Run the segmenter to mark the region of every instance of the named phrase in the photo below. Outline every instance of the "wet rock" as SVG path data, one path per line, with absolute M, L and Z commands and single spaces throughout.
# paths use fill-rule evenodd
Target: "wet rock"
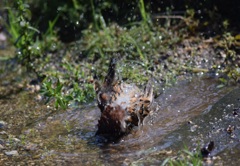
M 188 121 L 187 124 L 193 124 L 193 122 L 192 121 Z
M 0 33 L 0 49 L 4 49 L 6 46 L 6 42 L 7 38 L 5 33 L 1 32 Z
M 18 156 L 19 155 L 17 150 L 11 150 L 13 151 L 9 151 L 5 152 L 5 155 L 10 156 Z
M 31 93 L 35 93 L 40 91 L 41 88 L 40 85 L 34 85 L 28 84 L 27 86 L 27 90 Z
M 17 138 L 12 138 L 12 141 L 16 142 L 20 142 L 21 141 Z
M 25 148 L 24 149 L 28 151 L 32 151 L 36 150 L 37 146 L 37 144 L 29 143 L 23 147 Z
M 31 157 L 34 159 L 40 159 L 42 157 L 41 154 L 38 154 Z
M 49 116 L 46 121 L 49 122 L 51 122 L 53 119 L 53 117 L 51 116 Z
M 8 135 L 6 131 L 1 131 L 0 134 L 0 138 L 3 139 L 7 139 L 8 137 Z
M 29 129 L 25 131 L 24 132 L 25 135 L 29 135 L 30 134 L 32 130 L 30 129 Z
M 190 130 L 192 131 L 190 132 L 195 132 L 199 126 L 198 125 L 195 125 L 191 126 Z
M 7 123 L 5 121 L 1 121 L 0 119 L 0 129 L 4 129 L 6 127 Z
M 1 138 L 0 140 L 0 150 L 1 150 L 5 149 L 4 142 Z
M 131 159 L 127 158 L 124 160 L 122 165 L 125 166 L 131 165 L 132 162 Z
M 0 135 L 6 135 L 8 133 L 6 131 L 2 131 L 1 130 Z
M 5 148 L 1 143 L 0 145 L 0 150 L 6 149 Z
M 0 144 L 3 145 L 4 143 L 4 142 L 1 138 L 0 140 Z
M 35 98 L 35 100 L 39 101 L 43 100 L 43 96 L 38 94 Z

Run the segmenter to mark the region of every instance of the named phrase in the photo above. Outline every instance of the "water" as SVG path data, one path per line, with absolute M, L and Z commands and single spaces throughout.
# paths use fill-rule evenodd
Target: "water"
M 168 157 L 174 156 L 186 145 L 191 149 L 195 149 L 199 144 L 202 145 L 212 140 L 216 143 L 216 147 L 212 155 L 220 156 L 223 159 L 216 162 L 223 163 L 229 163 L 233 165 L 237 163 L 236 156 L 239 156 L 239 131 L 240 121 L 238 116 L 233 117 L 231 112 L 239 107 L 238 102 L 232 103 L 235 99 L 239 99 L 240 93 L 235 87 L 231 87 L 217 88 L 218 83 L 216 79 L 204 77 L 197 77 L 191 80 L 185 80 L 181 81 L 173 87 L 165 90 L 155 100 L 152 107 L 152 112 L 144 122 L 144 126 L 135 129 L 128 135 L 115 142 L 105 143 L 105 139 L 95 136 L 98 120 L 100 116 L 100 111 L 95 102 L 80 107 L 70 108 L 66 111 L 55 110 L 36 100 L 34 96 L 23 90 L 23 86 L 17 82 L 27 78 L 17 73 L 5 75 L 4 79 L 0 80 L 0 120 L 7 122 L 7 127 L 0 130 L 6 130 L 4 137 L 0 133 L 0 138 L 5 144 L 9 144 L 10 150 L 18 150 L 19 156 L 10 158 L 4 155 L 4 151 L 0 151 L 1 162 L 5 164 L 23 164 L 28 163 L 52 165 L 124 165 L 135 164 L 139 165 L 160 164 Z M 226 133 L 226 129 L 230 125 L 237 127 L 233 135 Z M 12 143 L 12 137 L 21 140 L 17 143 Z M 215 131 L 222 131 L 218 133 Z
M 33 127 L 37 133 L 40 133 L 39 138 L 47 148 L 48 154 L 41 159 L 44 160 L 50 156 L 51 160 L 48 160 L 55 163 L 70 163 L 73 165 L 96 165 L 100 164 L 109 165 L 120 165 L 134 163 L 161 163 L 168 155 L 155 156 L 163 151 L 174 147 L 174 152 L 183 149 L 183 138 L 187 140 L 184 136 L 188 136 L 183 128 L 181 131 L 181 127 L 189 121 L 193 121 L 194 119 L 209 111 L 216 102 L 232 89 L 231 87 L 220 89 L 216 88 L 217 84 L 216 80 L 205 78 L 196 78 L 191 81 L 182 81 L 173 88 L 167 90 L 156 99 L 153 105 L 154 110 L 145 122 L 143 127 L 134 129 L 132 133 L 124 137 L 117 142 L 111 143 L 104 143 L 103 139 L 95 136 L 97 121 L 100 116 L 100 112 L 94 103 L 85 106 L 81 108 L 70 109 L 66 112 L 56 113 L 49 118 L 36 123 Z M 193 135 L 192 138 L 200 136 L 198 135 Z M 170 135 L 175 131 L 179 133 Z

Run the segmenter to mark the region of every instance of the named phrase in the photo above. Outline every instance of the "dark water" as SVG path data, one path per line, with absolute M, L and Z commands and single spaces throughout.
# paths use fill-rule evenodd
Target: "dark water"
M 183 147 L 183 143 L 192 149 L 196 149 L 199 145 L 203 145 L 211 141 L 214 141 L 215 147 L 211 154 L 211 155 L 220 157 L 222 161 L 216 161 L 217 164 L 221 163 L 224 165 L 238 165 L 240 161 L 238 157 L 240 153 L 240 116 L 240 89 L 236 88 L 215 103 L 210 110 L 205 110 L 201 115 L 197 117 L 192 119 L 192 124 L 187 124 L 183 125 L 178 129 L 170 134 L 165 138 L 163 142 L 167 142 L 172 143 L 172 148 L 179 149 L 179 147 Z M 232 132 L 230 132 L 230 128 L 234 128 Z
M 155 101 L 154 106 L 154 110 L 146 121 L 144 126 L 139 129 L 135 129 L 132 133 L 124 137 L 118 143 L 103 143 L 95 136 L 97 121 L 101 113 L 94 104 L 87 105 L 81 108 L 70 109 L 63 113 L 57 113 L 38 123 L 32 126 L 40 134 L 37 139 L 42 140 L 47 147 L 48 151 L 42 158 L 44 161 L 48 156 L 52 156 L 51 162 L 62 164 L 83 165 L 97 165 L 102 164 L 106 165 L 153 164 L 161 164 L 163 160 L 170 156 L 163 152 L 172 149 L 174 154 L 183 149 L 184 145 L 194 148 L 198 145 L 202 145 L 210 140 L 214 140 L 217 144 L 216 149 L 213 153 L 215 155 L 221 154 L 224 158 L 224 150 L 236 145 L 239 146 L 238 142 L 230 145 L 225 132 L 219 140 L 213 138 L 218 138 L 219 134 L 214 134 L 213 127 L 217 130 L 219 128 L 224 129 L 228 123 L 219 121 L 222 118 L 222 121 L 230 121 L 222 117 L 227 115 L 226 111 L 220 112 L 216 110 L 225 110 L 229 107 L 232 108 L 223 96 L 230 92 L 235 87 L 216 88 L 217 84 L 216 80 L 207 78 L 196 78 L 191 81 L 182 81 L 173 88 L 164 91 Z M 232 122 L 239 125 L 239 119 Z M 216 106 L 216 103 L 219 103 L 222 107 Z M 233 157 L 240 153 L 238 150 Z M 194 125 L 198 126 L 193 131 Z M 187 124 L 191 120 L 193 124 Z M 221 139 L 227 140 L 221 143 Z M 239 134 L 235 137 L 239 137 Z

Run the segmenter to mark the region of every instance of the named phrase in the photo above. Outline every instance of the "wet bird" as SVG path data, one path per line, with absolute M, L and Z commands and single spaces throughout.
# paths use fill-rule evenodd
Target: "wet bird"
M 142 125 L 146 116 L 150 113 L 150 107 L 153 101 L 153 89 L 151 85 L 150 80 L 147 84 L 144 91 L 141 91 L 136 85 L 124 83 L 116 78 L 116 67 L 117 59 L 112 58 L 109 65 L 108 72 L 102 84 L 99 83 L 97 79 L 95 79 L 95 88 L 97 99 L 98 106 L 101 112 L 100 118 L 98 122 L 98 128 L 97 135 L 102 135 L 121 136 L 125 134 L 130 132 L 133 127 Z

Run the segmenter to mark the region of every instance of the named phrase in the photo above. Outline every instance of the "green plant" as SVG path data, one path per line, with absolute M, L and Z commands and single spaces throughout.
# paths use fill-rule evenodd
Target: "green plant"
M 148 23 L 151 24 L 151 20 L 148 13 L 146 12 L 145 7 L 144 0 L 140 0 L 138 3 L 138 4 L 140 11 L 142 19 L 144 24 L 147 25 Z
M 65 122 L 65 129 L 68 131 L 66 132 L 70 132 L 72 127 L 71 126 L 70 122 L 67 120 L 63 121 Z
M 94 3 L 93 0 L 90 0 L 92 13 L 93 21 L 94 28 L 97 30 L 99 30 L 99 26 L 97 22 L 97 15 L 95 9 Z
M 72 93 L 71 93 L 73 97 L 73 101 L 74 100 L 80 103 L 85 103 L 91 101 L 95 98 L 95 93 L 93 85 L 88 83 L 82 85 L 81 89 L 76 82 L 75 84 L 74 82 L 74 85 Z
M 188 165 L 197 166 L 201 166 L 202 164 L 202 159 L 199 155 L 198 153 L 191 152 L 185 148 L 186 149 L 182 150 L 177 158 L 167 158 L 162 164 L 162 166 L 166 165 L 175 166 L 184 166 Z
M 83 83 L 80 87 L 78 83 L 73 80 L 71 80 L 71 84 L 73 84 L 73 86 L 74 87 L 70 88 L 66 85 L 70 82 L 65 82 L 65 85 L 62 81 L 61 83 L 58 76 L 54 77 L 56 78 L 50 79 L 49 80 L 50 76 L 48 79 L 44 79 L 40 93 L 46 97 L 47 97 L 46 103 L 53 99 L 55 104 L 54 104 L 57 109 L 59 108 L 59 105 L 62 109 L 66 109 L 69 105 L 70 103 L 76 101 L 74 102 L 85 103 L 93 100 L 95 96 L 95 92 L 92 84 L 90 83 Z
M 17 48 L 18 49 L 17 53 L 17 57 L 21 64 L 26 67 L 30 70 L 35 72 L 38 76 L 42 73 L 38 73 L 36 69 L 37 68 L 36 64 L 33 64 L 36 60 L 43 57 L 45 50 L 49 51 L 52 47 L 51 46 L 53 42 L 56 45 L 56 31 L 54 31 L 54 28 L 59 17 L 59 15 L 57 15 L 55 19 L 52 21 L 48 21 L 48 27 L 46 31 L 40 34 L 39 30 L 35 28 L 32 24 L 38 24 L 36 23 L 32 23 L 31 18 L 32 20 L 32 14 L 30 8 L 28 4 L 21 0 L 16 0 L 18 1 L 14 2 L 13 6 L 16 5 L 16 7 L 11 7 L 10 3 L 9 2 L 9 7 L 5 7 L 8 11 L 9 24 L 6 24 L 6 26 L 11 35 L 11 40 Z M 40 35 L 45 40 L 40 40 L 39 37 Z
M 124 80 L 129 80 L 139 84 L 146 82 L 148 78 L 152 76 L 152 71 L 155 71 L 156 77 L 161 78 L 166 85 L 171 84 L 175 79 L 174 65 L 169 65 L 169 63 L 165 63 L 165 56 L 170 63 L 171 56 L 164 55 L 167 50 L 169 50 L 169 45 L 173 46 L 182 39 L 170 30 L 170 26 L 165 29 L 160 26 L 154 26 L 151 21 L 148 11 L 149 3 L 145 4 L 143 0 L 136 2 L 132 2 L 129 6 L 134 6 L 133 15 L 131 21 L 134 21 L 141 16 L 142 20 L 137 22 L 132 22 L 127 25 L 119 25 L 116 23 L 111 23 L 111 20 L 117 19 L 105 17 L 109 11 L 105 9 L 111 9 L 112 14 L 118 10 L 116 7 L 118 3 L 114 3 L 108 0 L 98 1 L 73 0 L 66 3 L 61 0 L 55 4 L 44 2 L 44 6 L 40 13 L 48 15 L 49 13 L 53 13 L 46 17 L 45 28 L 38 27 L 38 22 L 43 23 L 32 16 L 29 6 L 21 0 L 17 0 L 17 11 L 10 13 L 10 24 L 9 28 L 14 37 L 13 38 L 18 49 L 18 57 L 21 61 L 23 65 L 35 72 L 39 76 L 45 77 L 43 83 L 41 92 L 50 100 L 54 100 L 56 108 L 60 107 L 66 109 L 72 102 L 82 103 L 89 102 L 93 100 L 95 96 L 93 85 L 91 83 L 92 70 L 97 70 L 98 74 L 102 77 L 102 72 L 106 71 L 107 61 L 113 56 L 117 55 L 123 59 L 122 64 L 131 64 L 130 68 L 119 69 Z M 78 28 L 77 24 L 83 25 L 86 29 L 77 33 L 81 35 L 81 39 L 77 44 L 73 43 L 64 44 L 59 39 L 62 32 L 62 21 L 66 22 L 67 27 L 72 24 Z M 39 31 L 32 27 L 32 24 L 41 29 L 41 33 L 39 36 Z M 24 1 L 34 5 L 34 1 Z M 57 12 L 52 12 L 52 8 L 57 9 Z M 41 1 L 37 0 L 38 8 Z M 17 25 L 15 20 L 20 20 Z M 83 20 L 88 20 L 85 25 Z M 19 25 L 22 20 L 22 26 Z M 70 32 L 76 33 L 75 31 Z
M 19 136 L 20 142 L 21 140 L 21 145 L 25 145 L 26 143 L 27 138 L 26 135 L 23 134 Z
M 63 85 L 58 79 L 56 85 L 54 85 L 52 80 L 49 80 L 45 79 L 42 85 L 41 93 L 45 96 L 47 97 L 47 102 L 49 102 L 53 97 L 55 100 L 55 107 L 58 108 L 59 106 L 63 109 L 66 109 L 68 106 L 69 102 L 73 99 L 71 95 L 64 95 L 62 89 L 63 89 Z
M 217 44 L 223 51 L 221 54 L 223 55 L 224 60 L 223 64 L 216 66 L 218 65 L 214 65 L 213 68 L 214 70 L 215 68 L 216 72 L 223 73 L 225 77 L 220 77 L 219 80 L 221 83 L 222 84 L 217 87 L 222 87 L 230 83 L 236 84 L 237 83 L 240 81 L 240 59 L 238 54 L 235 48 L 238 45 L 237 38 L 232 35 L 231 33 L 227 32 L 226 33 L 225 32 L 220 40 L 219 40 Z
M 27 69 L 33 71 L 38 75 L 40 74 L 36 72 L 35 68 L 36 67 L 31 64 L 37 58 L 41 56 L 41 48 L 36 45 L 34 39 L 35 32 L 36 33 L 40 33 L 39 31 L 30 24 L 31 15 L 31 11 L 29 9 L 29 5 L 25 3 L 24 4 L 22 0 L 16 0 L 16 6 L 17 4 L 16 10 L 12 10 L 9 6 L 8 10 L 9 16 L 9 25 L 7 25 L 7 27 L 12 36 L 12 40 L 11 40 L 17 48 L 18 49 L 17 54 L 17 58 L 21 64 L 27 68 Z
M 27 38 L 27 33 L 30 33 L 35 32 L 39 33 L 39 30 L 30 25 L 29 21 L 31 18 L 31 12 L 29 8 L 29 5 L 25 3 L 24 4 L 22 0 L 17 0 L 16 2 L 17 8 L 16 6 L 16 10 L 12 10 L 12 7 L 6 7 L 6 8 L 8 11 L 9 24 L 5 24 L 7 27 L 12 37 L 12 42 L 15 42 L 16 46 L 20 46 L 24 44 L 23 43 L 21 43 L 29 40 L 29 38 Z

